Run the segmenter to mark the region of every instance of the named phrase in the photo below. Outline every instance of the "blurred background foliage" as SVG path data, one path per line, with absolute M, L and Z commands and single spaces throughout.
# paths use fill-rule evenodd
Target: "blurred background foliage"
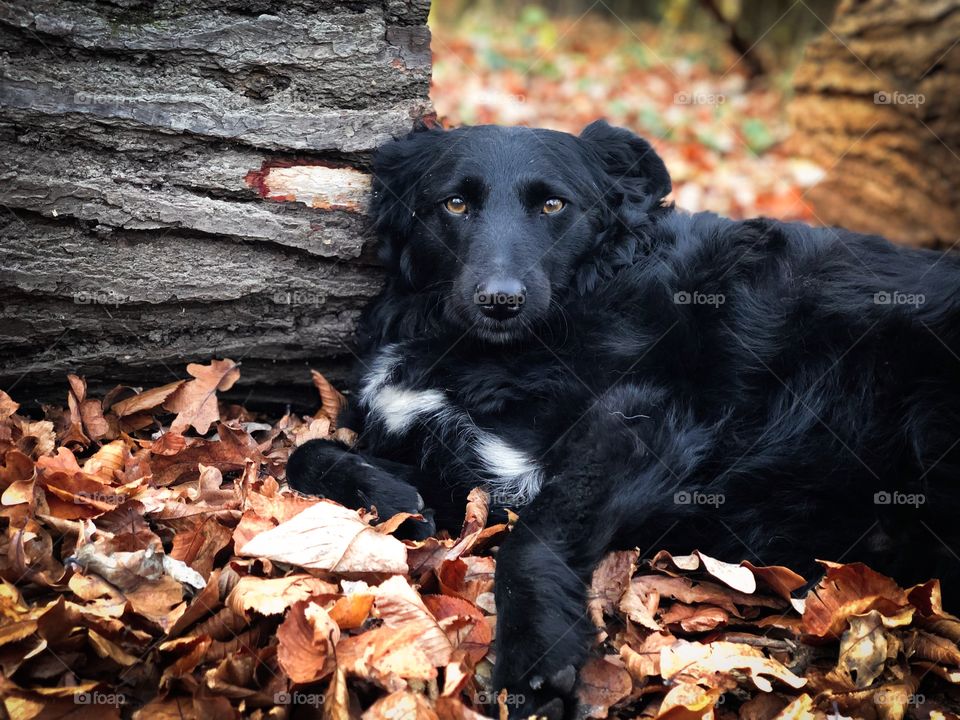
M 675 200 L 690 210 L 710 209 L 736 216 L 767 214 L 808 220 L 813 218 L 800 193 L 821 176 L 811 163 L 786 157 L 776 149 L 789 130 L 784 109 L 790 91 L 789 76 L 810 36 L 825 29 L 836 4 L 835 0 L 805 0 L 806 7 L 793 0 L 655 0 L 650 2 L 555 0 L 526 4 L 496 0 L 434 0 L 430 23 L 433 34 L 434 70 L 433 102 L 444 125 L 492 123 L 535 125 L 576 132 L 599 115 L 652 139 L 667 161 L 675 181 Z
M 663 156 L 674 179 L 674 201 L 690 211 L 709 210 L 735 217 L 762 215 L 849 226 L 913 244 L 942 245 L 960 241 L 957 188 L 960 169 L 960 120 L 946 118 L 955 101 L 960 39 L 960 0 L 617 0 L 541 0 L 535 4 L 495 0 L 434 0 L 430 18 L 434 64 L 432 100 L 445 126 L 488 123 L 540 126 L 575 132 L 599 116 L 646 136 Z M 925 104 L 882 103 L 877 93 L 925 93 Z M 904 198 L 904 185 L 914 194 Z

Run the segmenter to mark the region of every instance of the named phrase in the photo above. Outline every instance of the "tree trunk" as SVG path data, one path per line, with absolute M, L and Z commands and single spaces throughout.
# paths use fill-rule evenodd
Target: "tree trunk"
M 824 179 L 807 195 L 822 222 L 880 234 L 904 244 L 926 246 L 951 246 L 960 239 L 960 67 L 960 0 L 844 0 L 838 8 L 832 26 L 809 45 L 805 59 L 795 75 L 796 96 L 790 108 L 796 131 L 791 141 L 794 152 L 812 159 L 827 171 Z
M 426 18 L 430 0 L 319 0 L 202 0 L 185 4 L 169 0 L 13 0 L 0 4 L 0 41 L 4 48 L 0 86 L 0 246 L 0 385 L 21 400 L 63 398 L 65 371 L 85 375 L 92 384 L 153 384 L 183 376 L 183 363 L 225 356 L 242 362 L 242 397 L 256 387 L 257 397 L 286 399 L 310 383 L 308 364 L 339 378 L 351 355 L 347 343 L 360 308 L 377 290 L 381 279 L 371 256 L 363 215 L 370 150 L 407 130 L 429 111 L 430 46 Z

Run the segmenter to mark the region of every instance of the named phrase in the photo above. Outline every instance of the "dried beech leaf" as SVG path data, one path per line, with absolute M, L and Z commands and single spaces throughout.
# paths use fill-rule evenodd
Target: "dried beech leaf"
M 840 650 L 837 671 L 844 678 L 851 689 L 863 689 L 870 686 L 883 671 L 888 657 L 888 637 L 885 631 L 882 616 L 875 610 L 864 615 L 852 616 L 849 620 L 849 627 L 840 638 Z
M 160 407 L 166 399 L 182 386 L 186 381 L 178 380 L 172 383 L 159 387 L 149 389 L 131 397 L 113 404 L 110 408 L 110 412 L 120 417 L 124 417 Z
M 321 402 L 321 408 L 317 416 L 323 415 L 329 422 L 331 427 L 335 428 L 337 423 L 337 419 L 341 411 L 346 406 L 346 400 L 321 373 L 315 370 L 311 370 L 312 381 L 320 396 Z
M 294 682 L 301 683 L 313 682 L 326 676 L 333 668 L 336 662 L 333 650 L 340 638 L 340 630 L 320 604 L 306 600 L 293 603 L 276 633 L 278 642 L 277 659 L 284 671 Z
M 322 501 L 307 508 L 289 520 L 256 536 L 237 550 L 238 554 L 249 557 L 259 557 L 313 569 L 340 572 L 358 572 L 407 573 L 406 546 L 392 536 L 381 534 L 361 519 L 357 512 L 331 502 Z
M 186 371 L 195 378 L 176 389 L 163 403 L 164 408 L 178 414 L 169 428 L 175 432 L 181 432 L 192 426 L 201 435 L 205 435 L 209 430 L 210 425 L 220 420 L 216 392 L 229 390 L 240 376 L 239 365 L 230 359 L 212 360 L 210 365 L 189 364 Z
M 263 615 L 274 615 L 282 613 L 293 604 L 305 600 L 313 595 L 334 594 L 339 590 L 336 585 L 306 574 L 301 573 L 279 578 L 270 579 L 251 576 L 242 577 L 234 587 L 227 599 L 226 604 L 238 615 L 245 615 L 251 610 Z
M 908 604 L 906 594 L 893 580 L 874 571 L 860 563 L 841 565 L 830 562 L 821 562 L 826 568 L 826 574 L 806 598 L 802 627 L 804 631 L 815 637 L 839 637 L 851 616 L 866 613 L 874 609 L 885 615 L 894 615 Z
M 720 641 L 704 644 L 682 640 L 661 650 L 660 667 L 663 679 L 700 683 L 726 690 L 736 685 L 732 673 L 736 671 L 748 673 L 755 686 L 763 692 L 770 692 L 773 688 L 767 676 L 777 679 L 793 688 L 803 687 L 807 681 L 795 675 L 777 661 L 766 657 L 762 651 L 749 645 Z
M 625 669 L 605 660 L 593 657 L 589 659 L 580 672 L 577 690 L 577 696 L 587 716 L 594 718 L 606 718 L 611 708 L 629 695 L 633 686 L 630 674 Z

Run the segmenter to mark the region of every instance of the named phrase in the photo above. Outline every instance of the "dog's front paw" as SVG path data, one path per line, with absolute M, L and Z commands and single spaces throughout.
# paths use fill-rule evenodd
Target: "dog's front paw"
M 286 468 L 288 485 L 296 491 L 329 499 L 351 508 L 376 508 L 381 521 L 403 512 L 423 515 L 423 520 L 408 519 L 397 531 L 397 536 L 406 539 L 422 540 L 436 533 L 432 510 L 425 509 L 423 501 L 416 488 L 399 475 L 404 467 L 394 464 L 386 468 L 377 459 L 369 459 L 336 443 L 325 440 L 311 440 L 300 447 L 291 455 Z

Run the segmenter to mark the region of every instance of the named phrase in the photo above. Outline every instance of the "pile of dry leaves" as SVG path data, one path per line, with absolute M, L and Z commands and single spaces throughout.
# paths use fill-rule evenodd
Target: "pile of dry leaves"
M 491 645 L 496 619 L 492 592 L 496 546 L 510 527 L 486 527 L 486 496 L 472 493 L 461 535 L 405 543 L 392 535 L 406 515 L 371 524 L 376 515 L 292 494 L 282 484 L 289 450 L 312 437 L 332 437 L 349 444 L 352 433 L 334 428 L 341 397 L 317 374 L 322 408 L 316 415 L 263 422 L 241 407 L 218 403 L 216 392 L 229 389 L 240 375 L 235 362 L 187 366 L 191 379 L 140 392 L 120 386 L 101 399 L 88 397 L 83 380 L 70 375 L 67 408 L 46 408 L 46 420 L 28 420 L 8 394 L 0 392 L 0 578 L 0 715 L 11 718 L 165 718 L 296 717 L 467 720 L 479 718 L 490 695 Z M 726 564 L 701 554 L 640 560 L 636 551 L 610 554 L 595 574 L 590 612 L 598 631 L 596 652 L 581 674 L 580 694 L 583 716 L 689 718 L 956 717 L 960 676 L 960 620 L 942 611 L 937 581 L 906 589 L 860 565 L 826 565 L 826 577 L 804 601 L 790 598 L 804 580 L 786 568 Z

